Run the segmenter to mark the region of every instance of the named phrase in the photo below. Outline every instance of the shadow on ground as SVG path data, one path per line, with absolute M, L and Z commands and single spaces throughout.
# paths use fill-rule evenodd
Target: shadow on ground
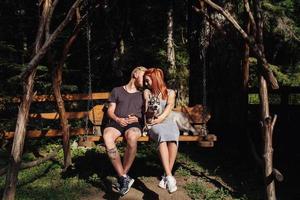
M 107 156 L 104 152 L 99 152 L 94 149 L 86 150 L 86 153 L 73 159 L 73 167 L 68 169 L 67 171 L 62 174 L 62 178 L 68 178 L 77 176 L 78 178 L 82 179 L 105 192 L 103 198 L 108 199 L 119 199 L 120 195 L 113 188 L 113 186 L 116 182 L 116 174 Z M 162 176 L 163 170 L 160 165 L 157 155 L 154 150 L 147 145 L 142 145 L 139 152 L 129 173 L 129 175 L 135 179 L 135 184 L 132 186 L 136 189 L 140 191 L 144 194 L 144 199 L 158 199 L 158 194 L 151 190 L 141 181 L 137 178 L 146 177 L 160 177 L 161 174 Z M 123 149 L 123 145 L 120 149 L 119 147 L 121 153 Z

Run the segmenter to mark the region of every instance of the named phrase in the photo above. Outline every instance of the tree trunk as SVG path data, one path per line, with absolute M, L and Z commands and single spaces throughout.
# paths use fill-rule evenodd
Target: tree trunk
M 264 140 L 264 169 L 265 177 L 266 191 L 266 195 L 268 200 L 276 200 L 275 184 L 272 172 L 273 170 L 273 149 L 272 145 L 273 137 L 273 128 L 275 121 L 272 124 L 272 119 L 270 116 L 269 107 L 268 94 L 268 90 L 266 81 L 262 75 L 259 75 L 259 81 L 260 85 L 259 85 L 261 105 L 261 112 L 262 132 Z M 264 51 L 263 36 L 263 22 L 261 8 L 261 0 L 254 0 L 254 6 L 256 13 L 257 27 L 257 36 L 258 46 L 262 53 L 262 56 L 265 57 Z M 258 66 L 264 65 L 263 60 L 258 60 Z
M 62 71 L 63 65 L 67 57 L 68 51 L 69 53 L 70 48 L 76 39 L 80 30 L 80 26 L 77 26 L 76 30 L 75 31 L 71 37 L 69 38 L 64 47 L 63 54 L 59 62 L 54 71 L 53 78 L 53 88 L 58 108 L 60 119 L 60 124 L 62 129 L 63 135 L 63 140 L 64 162 L 64 170 L 66 170 L 72 163 L 70 145 L 70 139 L 69 141 L 70 135 L 69 126 L 64 104 L 62 97 L 60 87 L 61 89 L 62 79 Z M 78 19 L 81 16 L 77 16 Z
M 259 79 L 259 92 L 261 107 L 261 111 L 262 133 L 264 140 L 264 159 L 265 163 L 264 167 L 267 199 L 270 200 L 275 200 L 276 196 L 274 180 L 274 175 L 279 174 L 279 177 L 283 176 L 273 168 L 273 153 L 272 142 L 273 130 L 276 120 L 276 115 L 273 120 L 270 116 L 269 109 L 268 95 L 267 82 L 274 89 L 279 89 L 278 83 L 272 72 L 269 68 L 264 52 L 263 35 L 263 23 L 261 9 L 261 1 L 257 0 L 254 1 L 254 7 L 256 10 L 256 23 L 251 12 L 248 0 L 244 0 L 245 9 L 248 14 L 250 23 L 252 27 L 252 36 L 244 31 L 233 17 L 229 13 L 219 6 L 210 0 L 200 0 L 200 3 L 204 2 L 214 9 L 221 13 L 234 27 L 241 35 L 248 44 L 251 49 L 255 55 L 257 59 L 258 63 Z M 245 59 L 243 65 L 247 64 Z M 245 88 L 246 81 L 244 81 L 244 86 Z M 244 65 L 244 74 L 246 69 Z
M 36 68 L 38 64 L 57 37 L 63 30 L 72 18 L 75 9 L 80 4 L 82 0 L 77 0 L 70 9 L 66 17 L 63 21 L 53 33 L 49 38 L 37 52 L 29 63 L 27 68 L 23 76 L 25 78 L 24 87 L 24 92 L 21 104 L 19 108 L 17 122 L 14 137 L 12 150 L 11 152 L 9 165 L 7 174 L 6 179 L 5 187 L 2 199 L 5 200 L 12 200 L 15 198 L 15 194 L 17 182 L 18 173 L 21 162 L 21 159 L 23 151 L 25 137 L 26 131 L 26 126 L 28 118 L 29 109 L 32 101 L 33 93 L 34 80 L 36 72 Z M 36 45 L 38 45 L 40 41 L 36 41 Z M 38 35 L 44 33 L 39 31 Z M 40 26 L 45 26 L 45 24 L 40 24 Z M 42 39 L 40 37 L 38 40 Z
M 274 122 L 273 124 L 271 120 L 272 120 L 269 114 L 269 107 L 268 96 L 267 85 L 265 79 L 261 76 L 259 77 L 260 83 L 260 91 L 261 109 L 262 133 L 264 141 L 264 171 L 265 177 L 266 191 L 267 199 L 270 200 L 276 200 L 275 184 L 272 172 L 273 170 L 273 151 L 272 142 L 273 130 Z
M 167 14 L 167 34 L 168 32 L 167 41 L 167 60 L 169 64 L 169 69 L 168 67 L 169 74 L 174 74 L 172 73 L 176 72 L 175 59 L 174 39 L 173 38 L 173 3 L 175 3 L 171 0 L 169 3 L 169 8 Z
M 201 102 L 199 102 L 202 98 L 202 94 L 200 90 L 201 90 L 202 81 L 199 77 L 202 77 L 202 71 L 201 69 L 202 67 L 200 59 L 200 46 L 199 39 L 201 27 L 201 22 L 203 21 L 203 17 L 199 16 L 197 12 L 193 9 L 197 1 L 193 0 L 188 0 L 188 38 L 189 60 L 189 105 L 192 106 Z
M 33 95 L 33 88 L 34 78 L 36 73 L 36 69 L 34 69 L 31 74 L 27 78 L 24 88 L 24 93 L 20 107 L 19 106 L 18 116 L 13 144 L 11 152 L 7 175 L 6 178 L 5 188 L 2 200 L 13 200 L 15 196 L 16 187 L 17 183 L 17 178 L 22 156 L 23 150 L 26 131 L 26 127 L 28 116 L 29 110 Z

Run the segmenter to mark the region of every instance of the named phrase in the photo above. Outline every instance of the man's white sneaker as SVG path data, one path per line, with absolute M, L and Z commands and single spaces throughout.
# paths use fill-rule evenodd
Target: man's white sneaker
M 172 176 L 166 176 L 166 187 L 169 193 L 172 193 L 176 191 L 177 190 L 176 181 L 174 177 Z
M 158 186 L 161 188 L 166 189 L 167 179 L 166 181 L 166 176 L 162 176 L 162 178 L 159 183 Z

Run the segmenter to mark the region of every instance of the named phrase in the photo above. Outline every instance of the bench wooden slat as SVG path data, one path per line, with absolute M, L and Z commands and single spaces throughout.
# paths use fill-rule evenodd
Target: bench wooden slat
M 98 126 L 102 125 L 102 123 L 104 115 L 103 109 L 104 105 L 96 105 L 88 112 L 66 112 L 66 117 L 69 119 L 80 119 L 84 118 L 88 115 L 89 120 L 95 125 L 99 125 Z M 29 117 L 35 119 L 41 119 L 54 120 L 58 120 L 59 118 L 59 113 L 55 112 L 51 113 L 35 113 L 29 114 Z
M 29 115 L 31 117 L 29 118 L 38 119 L 42 119 L 55 120 L 59 119 L 59 113 L 55 112 L 51 113 L 33 113 Z M 88 112 L 66 112 L 66 117 L 69 119 L 79 119 L 83 118 L 87 116 Z
M 46 131 L 35 130 L 27 131 L 26 137 L 30 138 L 49 137 L 57 137 L 62 136 L 62 131 L 54 129 L 44 130 Z M 203 140 L 208 141 L 212 141 L 212 142 L 217 140 L 217 139 L 216 135 L 210 134 L 206 137 L 200 136 L 190 136 L 180 135 L 179 140 L 180 141 L 189 141 L 194 142 Z M 79 128 L 77 129 L 71 129 L 70 131 L 71 135 L 85 135 L 85 129 L 83 128 Z M 103 141 L 103 136 L 86 135 L 86 139 L 89 141 Z M 14 135 L 14 132 L 4 132 L 4 138 L 7 139 L 12 139 Z M 138 141 L 149 141 L 149 136 L 141 136 Z M 119 137 L 116 141 L 123 141 L 123 137 Z M 93 130 L 89 129 L 90 133 L 91 132 Z
M 89 100 L 89 95 L 87 94 L 63 94 L 62 97 L 64 101 L 72 101 L 85 100 Z M 36 102 L 42 102 L 51 101 L 55 101 L 55 96 L 53 95 L 37 95 L 33 97 L 33 101 Z M 109 98 L 110 94 L 109 92 L 101 92 L 97 93 L 92 93 L 92 99 L 95 100 L 105 100 Z M 16 97 L 15 97 L 10 100 L 14 103 L 20 103 L 20 98 Z M 2 97 L 1 99 L 0 97 L 0 101 L 3 101 Z

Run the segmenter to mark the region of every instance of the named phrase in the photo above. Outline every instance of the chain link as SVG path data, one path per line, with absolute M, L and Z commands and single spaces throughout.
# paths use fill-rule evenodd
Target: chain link
M 92 83 L 91 66 L 91 61 L 90 48 L 91 34 L 91 30 L 88 18 L 89 18 L 89 14 L 87 10 L 87 14 L 86 31 L 86 37 L 87 41 L 86 45 L 87 51 L 87 58 L 88 64 L 87 62 L 88 72 L 88 96 L 87 109 L 87 113 L 85 121 L 85 131 L 87 135 L 89 132 L 88 124 L 89 120 L 89 113 L 88 115 L 89 110 L 93 107 L 92 90 Z M 86 8 L 89 9 L 89 7 Z

